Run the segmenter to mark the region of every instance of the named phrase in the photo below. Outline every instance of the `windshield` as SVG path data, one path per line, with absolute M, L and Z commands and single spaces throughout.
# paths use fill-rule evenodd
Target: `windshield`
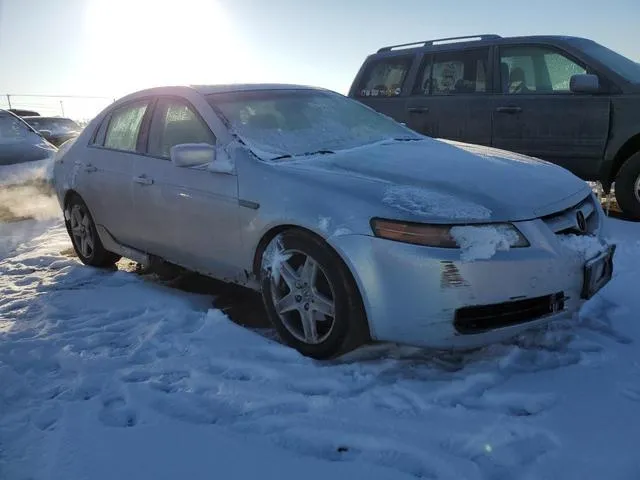
M 307 89 L 235 92 L 209 95 L 208 100 L 213 107 L 222 113 L 235 133 L 259 156 L 273 159 L 277 157 L 303 155 L 317 152 L 326 153 L 362 146 L 393 138 L 422 138 L 410 130 L 391 119 L 375 112 L 356 101 L 331 92 Z
M 579 40 L 581 50 L 592 57 L 596 60 L 608 67 L 631 83 L 640 84 L 640 64 L 635 62 L 624 56 L 610 49 L 590 40 Z
M 10 115 L 4 114 L 0 114 L 0 143 L 9 143 L 24 140 L 31 131 L 29 129 L 22 121 Z
M 53 133 L 64 133 L 81 130 L 80 128 L 73 120 L 65 118 L 48 118 L 36 117 L 34 118 L 29 118 L 25 119 L 31 126 L 37 130 L 49 130 Z

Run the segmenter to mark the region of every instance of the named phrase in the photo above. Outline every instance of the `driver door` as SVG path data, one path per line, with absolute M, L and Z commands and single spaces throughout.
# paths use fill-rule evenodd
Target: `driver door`
M 239 256 L 240 234 L 238 219 L 238 195 L 237 176 L 230 174 L 211 172 L 205 168 L 189 167 L 177 167 L 170 161 L 170 149 L 175 145 L 189 143 L 201 143 L 216 144 L 215 136 L 194 107 L 185 99 L 178 97 L 160 97 L 156 103 L 149 127 L 146 155 L 138 157 L 134 165 L 133 179 L 134 203 L 137 219 L 136 234 L 145 250 L 174 263 L 221 278 L 234 275 Z

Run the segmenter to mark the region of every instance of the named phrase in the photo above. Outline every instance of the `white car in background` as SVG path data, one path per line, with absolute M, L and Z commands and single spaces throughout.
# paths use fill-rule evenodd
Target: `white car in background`
M 560 167 L 519 154 L 427 138 L 351 99 L 326 90 L 286 85 L 236 85 L 157 88 L 130 94 L 106 108 L 56 159 L 53 178 L 71 240 L 80 259 L 90 266 L 112 266 L 122 255 L 144 263 L 155 258 L 261 291 L 270 318 L 283 340 L 304 354 L 321 359 L 334 356 L 374 339 L 438 348 L 468 348 L 499 341 L 531 327 L 572 315 L 585 297 L 589 298 L 611 279 L 613 248 L 601 239 L 603 210 L 587 184 Z

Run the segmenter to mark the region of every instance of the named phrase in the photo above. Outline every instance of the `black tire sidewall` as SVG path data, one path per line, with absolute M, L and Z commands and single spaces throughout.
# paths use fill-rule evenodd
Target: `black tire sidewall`
M 640 219 L 640 203 L 636 197 L 635 192 L 635 183 L 640 175 L 640 151 L 628 158 L 619 171 L 615 181 L 615 195 L 619 206 L 624 213 L 636 219 Z
M 277 312 L 272 299 L 272 283 L 269 271 L 261 268 L 260 273 L 263 300 L 270 320 L 282 339 L 288 344 L 304 355 L 318 359 L 325 359 L 333 357 L 342 353 L 349 334 L 355 329 L 354 318 L 358 312 L 354 312 L 353 292 L 350 286 L 349 278 L 350 274 L 332 251 L 319 240 L 308 234 L 297 231 L 290 231 L 280 234 L 280 240 L 284 249 L 294 249 L 302 252 L 311 257 L 319 264 L 333 288 L 335 316 L 333 328 L 327 339 L 320 343 L 311 345 L 297 339 L 284 325 Z

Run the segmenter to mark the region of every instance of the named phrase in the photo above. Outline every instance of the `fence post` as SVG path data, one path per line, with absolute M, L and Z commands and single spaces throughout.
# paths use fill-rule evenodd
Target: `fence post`
M 62 116 L 64 117 L 65 115 L 63 103 L 63 100 L 60 100 L 60 104 Z
M 6 94 L 6 96 L 8 104 L 9 109 L 13 108 L 12 107 L 11 104 L 10 95 L 8 94 Z

